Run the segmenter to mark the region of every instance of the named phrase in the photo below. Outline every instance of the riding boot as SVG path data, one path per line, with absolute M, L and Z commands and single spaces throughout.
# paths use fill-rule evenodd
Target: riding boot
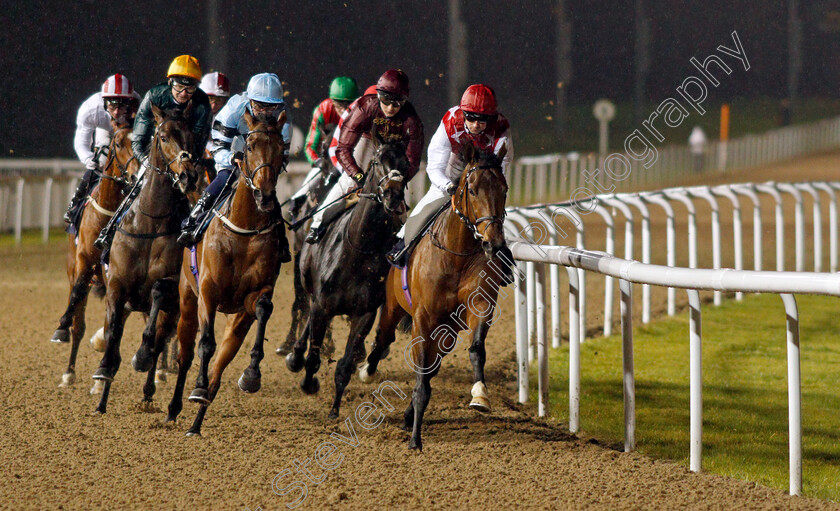
M 69 224 L 73 221 L 72 214 L 76 209 L 88 195 L 94 173 L 93 170 L 88 169 L 78 183 L 73 196 L 63 218 L 65 222 Z
M 405 257 L 408 251 L 405 242 L 404 238 L 397 238 L 397 242 L 386 255 L 386 258 L 391 265 L 402 268 L 406 265 Z
M 94 246 L 98 249 L 103 250 L 110 246 L 115 231 L 124 214 L 129 208 L 133 201 L 139 193 L 141 186 L 139 179 L 120 204 L 114 214 L 109 220 L 105 227 L 101 230 L 97 238 L 94 242 Z
M 289 211 L 290 219 L 293 223 L 295 221 L 300 209 L 307 199 L 307 194 L 303 194 L 297 197 L 292 197 L 289 202 Z
M 311 244 L 315 244 L 319 242 L 326 232 L 326 227 L 333 221 L 339 217 L 346 208 L 344 199 L 337 201 L 326 208 L 323 213 L 321 225 L 316 226 L 312 226 L 305 240 L 306 243 Z
M 215 196 L 209 195 L 205 193 L 199 199 L 191 210 L 178 238 L 177 243 L 185 247 L 197 244 L 201 237 L 199 231 L 201 222 L 205 217 L 208 205 L 215 201 Z

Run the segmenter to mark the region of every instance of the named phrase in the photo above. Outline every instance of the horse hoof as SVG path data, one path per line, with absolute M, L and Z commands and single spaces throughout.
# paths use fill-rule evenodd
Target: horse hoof
M 290 342 L 286 342 L 275 350 L 275 353 L 279 356 L 285 356 L 292 353 L 294 345 L 294 341 Z
M 186 434 L 187 437 L 201 437 L 201 435 L 200 431 L 193 431 L 191 428 Z
M 68 330 L 64 329 L 57 329 L 53 334 L 49 342 L 58 343 L 66 343 L 70 342 L 70 334 Z
M 113 375 L 106 369 L 100 366 L 96 371 L 92 377 L 94 380 L 105 381 L 109 381 L 107 382 L 113 381 Z
M 301 388 L 303 392 L 309 395 L 316 394 L 320 388 L 320 384 L 318 376 L 312 376 L 311 383 L 307 384 L 305 377 L 301 384 Z
M 416 441 L 413 437 L 410 441 L 408 448 L 412 450 L 417 450 L 422 453 L 422 442 L 420 439 L 416 439 Z
M 484 413 L 487 413 L 491 411 L 490 401 L 486 391 L 486 387 L 484 383 L 480 381 L 475 382 L 471 390 L 472 399 L 469 405 L 471 409 Z
M 167 381 L 167 371 L 163 369 L 158 369 L 155 374 L 155 385 L 158 385 Z
M 60 388 L 68 387 L 74 384 L 76 380 L 76 374 L 68 372 L 63 374 L 61 383 L 59 385 Z
M 363 383 L 372 383 L 373 379 L 372 375 L 368 371 L 369 367 L 369 363 L 364 363 L 360 368 L 358 374 L 359 380 Z
M 102 393 L 104 389 L 104 382 L 101 380 L 95 380 L 93 385 L 90 390 L 90 394 L 93 395 L 97 395 Z
M 244 372 L 240 377 L 238 381 L 238 385 L 241 390 L 247 393 L 255 393 L 259 391 L 261 387 L 261 377 L 253 378 L 248 378 Z
M 286 364 L 288 369 L 292 372 L 296 373 L 300 371 L 303 367 L 303 361 L 302 357 L 296 357 L 294 352 L 290 352 L 286 357 Z
M 208 397 L 208 393 L 206 389 L 199 388 L 195 388 L 191 393 L 188 399 L 191 402 L 207 405 L 212 404 Z
M 337 419 L 339 415 L 339 411 L 337 409 L 333 408 L 330 412 L 328 416 L 328 419 L 333 420 Z
M 104 329 L 100 327 L 95 334 L 91 337 L 90 342 L 93 350 L 99 352 L 103 352 L 106 350 L 107 344 L 104 337 Z
M 476 411 L 483 413 L 487 413 L 491 412 L 491 407 L 489 399 L 485 397 L 481 396 L 477 396 L 472 399 L 469 405 L 470 408 Z
M 132 358 L 132 365 L 136 372 L 148 372 L 152 367 L 154 361 L 148 352 L 141 347 L 135 354 Z

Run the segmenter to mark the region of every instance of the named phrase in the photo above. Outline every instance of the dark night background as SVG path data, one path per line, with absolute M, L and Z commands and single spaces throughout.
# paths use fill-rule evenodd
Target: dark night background
M 113 72 L 126 73 L 141 94 L 164 78 L 170 60 L 183 52 L 199 57 L 205 73 L 217 69 L 209 57 L 205 2 L 152 0 L 122 4 L 97 1 L 47 2 L 4 2 L 4 30 L 0 31 L 0 154 L 7 157 L 73 157 L 72 138 L 78 106 Z M 429 139 L 447 107 L 447 1 L 441 0 L 387 2 L 347 0 L 343 2 L 271 1 L 221 2 L 221 29 L 227 45 L 229 67 L 222 69 L 232 80 L 234 93 L 242 91 L 251 75 L 264 71 L 276 72 L 286 84 L 296 125 L 307 125 L 312 108 L 325 97 L 330 79 L 337 74 L 352 74 L 364 89 L 389 67 L 399 67 L 407 71 L 412 81 L 412 100 L 424 121 Z M 733 47 L 730 32 L 737 30 L 753 69 L 736 68 L 710 96 L 709 103 L 745 97 L 783 98 L 787 93 L 787 3 L 782 0 L 647 1 L 650 24 L 650 71 L 645 92 L 654 104 L 671 95 L 685 77 L 696 73 L 688 58 L 703 59 L 720 44 Z M 549 130 L 556 84 L 555 59 L 556 19 L 552 13 L 555 2 L 544 0 L 514 2 L 463 0 L 461 13 L 468 27 L 469 81 L 489 83 L 496 89 L 502 112 L 512 120 L 521 154 L 557 149 L 527 143 L 527 128 Z M 570 105 L 588 105 L 601 96 L 631 105 L 633 86 L 634 2 L 579 1 L 566 3 L 572 25 L 572 79 L 567 88 Z M 800 15 L 803 21 L 801 96 L 835 99 L 840 68 L 837 64 L 840 47 L 840 0 L 801 2 Z

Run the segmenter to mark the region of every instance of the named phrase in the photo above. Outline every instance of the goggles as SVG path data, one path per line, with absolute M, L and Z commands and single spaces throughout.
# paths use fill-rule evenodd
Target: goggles
M 189 94 L 194 94 L 199 86 L 195 85 L 184 85 L 180 83 L 173 83 L 172 87 L 172 91 L 176 93 L 181 93 L 185 92 Z
M 479 122 L 488 123 L 494 119 L 497 115 L 474 113 L 476 112 L 463 111 L 464 116 L 465 120 L 472 122 Z
M 378 92 L 378 98 L 381 103 L 387 106 L 401 107 L 407 102 L 407 98 L 392 94 L 380 92 Z
M 336 106 L 346 109 L 348 108 L 351 102 L 352 101 L 337 100 L 333 99 L 332 101 L 334 102 Z
M 105 99 L 105 103 L 106 107 L 115 108 L 117 109 L 122 108 L 128 108 L 131 102 L 123 98 L 109 98 Z
M 282 110 L 284 106 L 283 103 L 268 103 L 251 100 L 252 108 L 259 111 L 269 113 Z

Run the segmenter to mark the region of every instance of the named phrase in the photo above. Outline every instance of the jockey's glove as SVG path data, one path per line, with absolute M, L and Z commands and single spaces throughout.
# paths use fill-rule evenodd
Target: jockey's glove
M 236 151 L 238 152 L 232 153 L 231 158 L 230 164 L 234 166 L 236 165 L 235 161 L 242 161 L 244 158 L 244 153 L 240 151 Z
M 457 189 L 458 185 L 454 182 L 450 182 L 447 186 L 445 190 L 447 194 L 451 196 L 454 195 Z
M 95 158 L 91 157 L 85 163 L 85 168 L 88 170 L 95 170 L 97 167 L 97 162 Z

